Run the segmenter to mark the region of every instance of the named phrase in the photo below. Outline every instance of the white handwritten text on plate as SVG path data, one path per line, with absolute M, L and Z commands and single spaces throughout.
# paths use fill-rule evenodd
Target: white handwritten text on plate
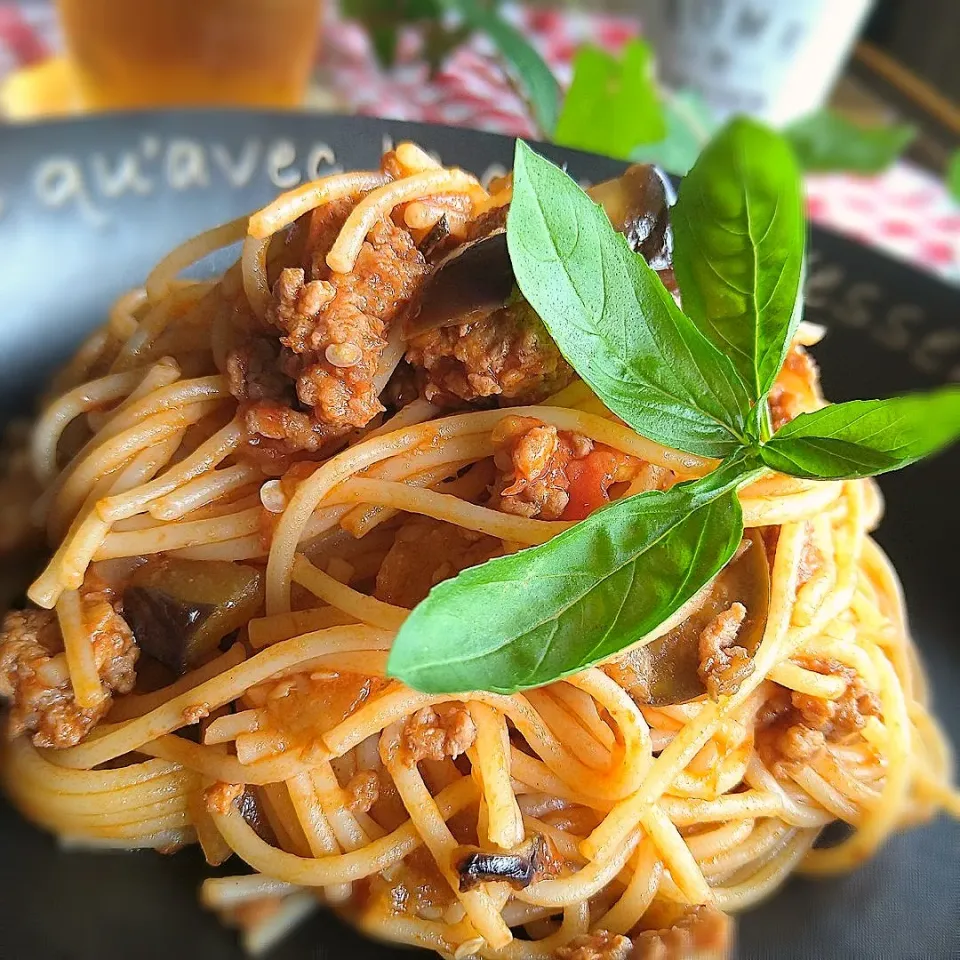
M 165 141 L 147 134 L 136 147 L 111 155 L 99 152 L 82 159 L 67 154 L 50 156 L 38 162 L 31 175 L 31 187 L 39 204 L 52 209 L 72 207 L 92 224 L 99 226 L 109 222 L 109 203 L 127 195 L 148 196 L 159 188 L 180 191 L 209 188 L 218 180 L 235 189 L 246 187 L 262 172 L 277 189 L 287 189 L 338 169 L 334 150 L 327 143 L 317 142 L 301 152 L 292 140 L 281 138 L 269 141 L 251 137 L 233 149 L 218 143 L 207 144 L 193 139 L 175 138 Z

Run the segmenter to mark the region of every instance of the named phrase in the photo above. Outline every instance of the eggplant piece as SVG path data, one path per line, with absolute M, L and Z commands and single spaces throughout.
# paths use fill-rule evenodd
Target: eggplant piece
M 620 177 L 595 185 L 587 190 L 588 194 L 603 207 L 615 229 L 625 235 L 632 250 L 642 255 L 651 268 L 659 272 L 670 267 L 672 259 L 672 234 L 669 223 L 669 207 L 675 200 L 675 194 L 669 180 L 657 167 L 647 164 L 637 164 L 630 167 Z
M 436 253 L 448 238 L 450 234 L 449 222 L 445 213 L 440 218 L 428 232 L 420 243 L 418 248 L 425 259 L 429 261 L 434 253 Z
M 504 881 L 515 889 L 523 889 L 535 881 L 549 875 L 553 875 L 559 870 L 559 860 L 551 848 L 548 840 L 541 834 L 536 834 L 514 853 L 492 852 L 471 848 L 455 857 L 454 866 L 459 878 L 459 888 L 461 892 L 470 890 L 484 882 Z
M 700 634 L 714 617 L 735 602 L 743 603 L 748 612 L 735 641 L 753 658 L 763 637 L 768 614 L 770 591 L 770 571 L 763 542 L 758 531 L 752 530 L 746 533 L 745 546 L 726 566 L 704 592 L 702 603 L 681 624 L 647 645 L 629 651 L 622 656 L 646 687 L 642 699 L 644 703 L 654 706 L 672 705 L 688 701 L 704 694 L 706 689 L 698 671 L 700 665 L 699 646 Z
M 149 561 L 134 572 L 123 594 L 123 615 L 133 632 L 138 645 L 149 655 L 180 674 L 196 666 L 218 649 L 220 640 L 246 623 L 262 605 L 262 576 L 256 568 L 224 561 L 195 561 L 172 558 Z
M 507 247 L 506 231 L 500 230 L 489 235 L 459 246 L 440 261 L 424 289 L 419 313 L 407 320 L 405 332 L 408 339 L 420 333 L 440 327 L 468 323 L 504 306 L 514 289 L 515 281 Z
M 507 246 L 504 206 L 489 212 L 474 229 L 478 237 L 458 246 L 439 261 L 431 278 L 424 289 L 419 312 L 406 320 L 405 334 L 408 339 L 432 329 L 468 323 L 504 306 L 515 290 L 515 280 Z M 633 165 L 620 177 L 598 184 L 586 192 L 603 206 L 615 229 L 625 235 L 632 249 L 643 256 L 669 288 L 674 287 L 671 268 L 672 236 L 669 225 L 669 206 L 675 198 L 671 185 L 664 175 L 653 165 Z M 430 241 L 432 230 L 423 243 Z
M 254 789 L 248 788 L 236 799 L 235 803 L 242 817 L 261 839 L 272 845 L 278 844 L 275 835 L 265 815 L 259 798 Z

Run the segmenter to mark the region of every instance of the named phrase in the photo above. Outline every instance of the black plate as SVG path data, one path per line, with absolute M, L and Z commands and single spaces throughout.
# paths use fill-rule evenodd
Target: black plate
M 416 140 L 451 162 L 478 172 L 512 160 L 510 139 L 476 132 L 369 119 L 219 112 L 124 116 L 0 130 L 0 310 L 0 400 L 6 413 L 25 408 L 48 370 L 103 316 L 112 297 L 141 279 L 165 250 L 194 233 L 259 206 L 283 188 L 335 163 L 348 169 L 375 166 L 385 138 Z M 226 959 L 240 956 L 234 937 L 198 906 L 194 895 L 205 870 L 195 849 L 165 859 L 151 852 L 112 855 L 64 852 L 5 808 L 0 809 L 0 957 L 10 960 Z M 893 839 L 874 861 L 851 876 L 816 882 L 794 879 L 768 903 L 746 914 L 739 923 L 740 957 L 803 960 L 842 957 L 934 960 L 960 957 L 960 827 L 944 820 Z M 826 342 L 816 350 L 828 394 L 835 399 L 881 396 L 905 389 L 930 387 L 960 375 L 960 292 L 846 240 L 814 231 L 809 317 L 832 328 Z M 960 538 L 955 488 L 960 458 L 956 452 L 883 480 L 889 514 L 878 536 L 902 572 L 915 630 L 935 688 L 941 718 L 955 742 L 960 742 L 960 650 L 956 628 L 956 545 Z M 275 959 L 346 957 L 375 960 L 405 955 L 368 942 L 323 913 L 275 951 Z M 546 149 L 580 178 L 595 180 L 617 172 L 616 162 L 570 151 Z

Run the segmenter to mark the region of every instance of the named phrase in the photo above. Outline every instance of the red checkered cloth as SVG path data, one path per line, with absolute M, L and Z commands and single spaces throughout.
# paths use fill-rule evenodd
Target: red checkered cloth
M 513 135 L 533 134 L 523 103 L 507 81 L 488 43 L 480 36 L 458 49 L 432 79 L 419 56 L 419 41 L 414 30 L 402 33 L 397 66 L 388 73 L 378 67 L 364 32 L 358 26 L 331 17 L 326 24 L 322 56 L 323 74 L 346 109 L 363 114 L 472 127 Z M 837 174 L 810 176 L 807 181 L 809 212 L 814 222 L 960 283 L 960 208 L 952 201 L 938 177 L 903 161 L 879 177 L 863 178 Z M 563 84 L 569 80 L 572 55 L 581 43 L 590 42 L 615 51 L 637 31 L 637 23 L 622 18 L 557 10 L 536 10 L 513 7 L 506 12 L 531 39 Z M 36 62 L 59 48 L 60 39 L 51 2 L 0 3 L 0 78 L 17 67 Z

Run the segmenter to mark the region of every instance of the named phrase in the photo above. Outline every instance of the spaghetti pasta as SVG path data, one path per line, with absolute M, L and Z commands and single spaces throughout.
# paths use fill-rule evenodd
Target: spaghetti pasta
M 261 949 L 325 901 L 377 936 L 436 949 L 445 957 L 569 958 L 570 943 L 621 944 L 658 928 L 663 915 L 718 929 L 717 956 L 727 942 L 723 917 L 769 895 L 795 868 L 822 875 L 854 868 L 902 824 L 959 808 L 948 747 L 929 710 L 895 572 L 869 535 L 883 505 L 870 481 L 810 482 L 767 473 L 739 492 L 750 550 L 767 549 L 768 599 L 748 671 L 735 689 L 713 697 L 694 663 L 643 660 L 643 651 L 677 642 L 714 597 L 715 582 L 623 655 L 525 694 L 419 693 L 386 675 L 386 656 L 410 609 L 436 584 L 468 567 L 558 537 L 578 519 L 529 494 L 534 480 L 520 480 L 518 435 L 561 437 L 571 458 L 599 451 L 616 465 L 592 504 L 702 476 L 717 464 L 638 436 L 578 380 L 520 397 L 511 409 L 474 406 L 450 385 L 473 384 L 481 400 L 496 395 L 495 362 L 466 374 L 467 347 L 442 357 L 443 382 L 411 364 L 402 312 L 363 328 L 375 410 L 357 420 L 360 373 L 324 360 L 321 313 L 346 302 L 334 344 L 346 343 L 378 295 L 410 306 L 424 292 L 415 285 L 450 249 L 429 258 L 426 244 L 472 238 L 509 198 L 508 185 L 491 198 L 472 175 L 444 167 L 413 144 L 400 144 L 378 171 L 340 174 L 294 189 L 258 212 L 202 234 L 169 254 L 78 352 L 34 428 L 31 459 L 44 492 L 36 511 L 51 533 L 51 560 L 28 594 L 37 608 L 9 615 L 0 651 L 30 683 L 1 678 L 20 726 L 3 750 L 0 774 L 13 801 L 28 816 L 73 844 L 171 849 L 197 841 L 211 865 L 236 856 L 256 873 L 207 880 L 201 902 L 241 928 L 250 950 Z M 127 694 L 115 679 L 117 640 L 84 606 L 95 589 L 127 620 L 139 647 L 138 686 Z M 241 260 L 222 277 L 197 284 L 177 274 L 215 249 L 243 240 Z M 693 673 L 700 693 L 659 700 L 650 692 L 658 670 Z M 831 849 L 811 849 L 821 827 L 837 818 L 850 824 L 852 836 Z M 382 268 L 360 307 L 361 252 Z M 77 735 L 53 748 L 40 729 L 67 719 Z M 818 385 L 791 373 L 806 408 L 822 405 Z M 419 270 L 395 282 L 396 259 Z M 820 334 L 803 325 L 794 352 Z

